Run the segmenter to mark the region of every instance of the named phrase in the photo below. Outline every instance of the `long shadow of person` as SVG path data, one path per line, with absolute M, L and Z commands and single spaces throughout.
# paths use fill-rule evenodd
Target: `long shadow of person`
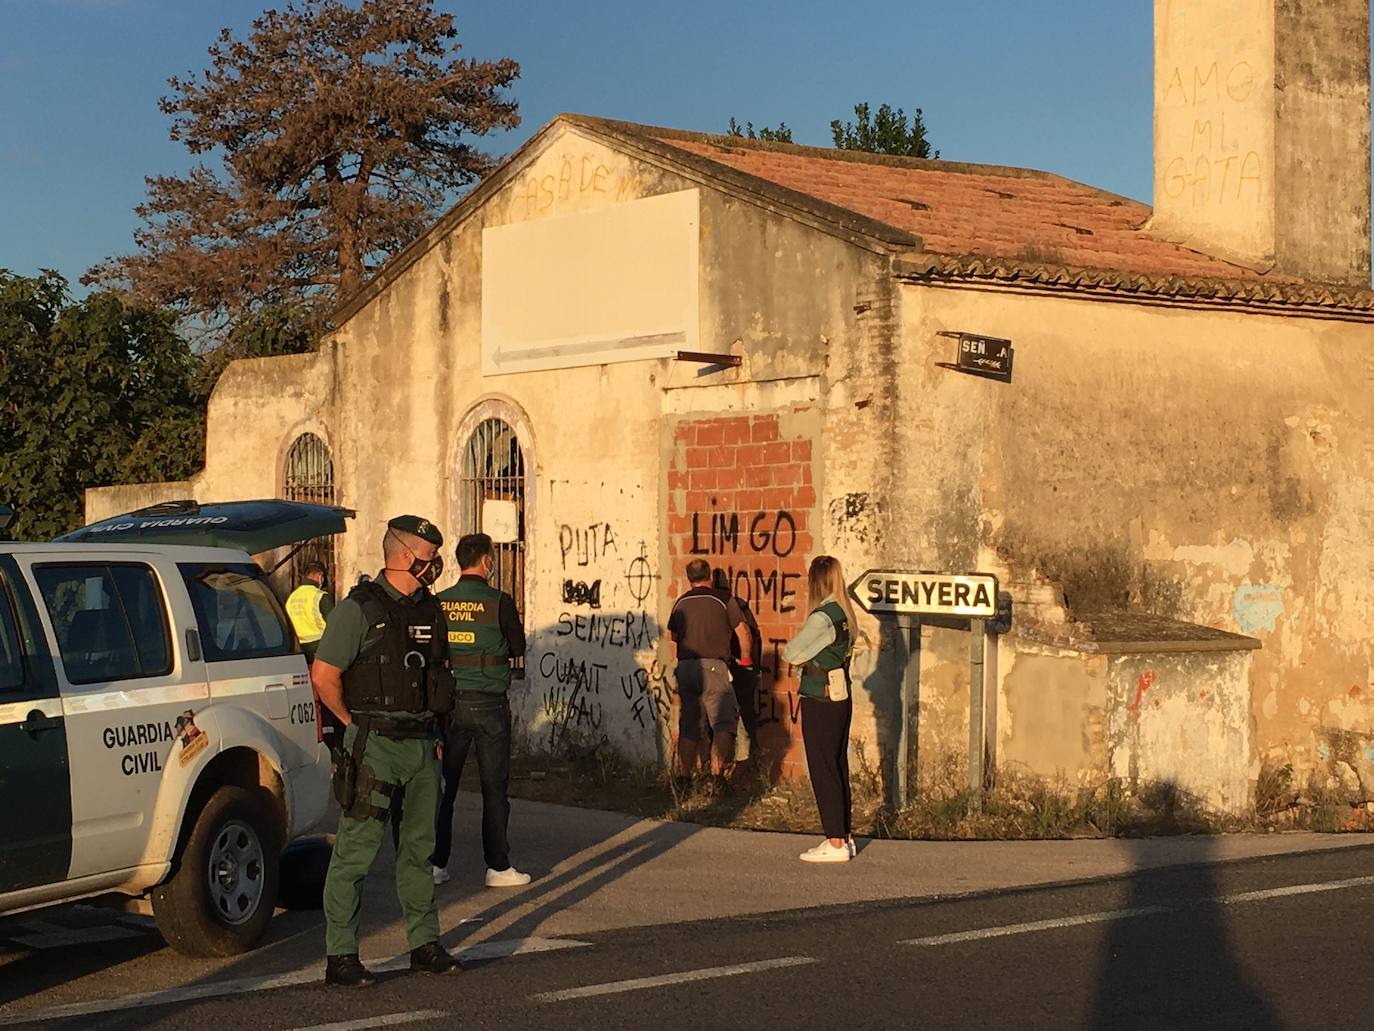
M 1131 878 L 1124 909 L 1142 911 L 1137 915 L 1109 922 L 1103 947 L 1103 963 L 1089 1027 L 1103 1031 L 1157 1031 L 1167 1029 L 1278 1031 L 1284 1024 L 1236 954 L 1226 923 L 1226 906 L 1216 900 L 1223 892 L 1218 880 L 1212 839 L 1199 837 L 1190 842 L 1198 847 L 1195 865 L 1154 870 L 1141 869 Z M 1132 844 L 1141 857 L 1151 845 L 1144 840 Z
M 879 621 L 879 637 L 871 671 L 861 677 L 862 687 L 869 693 L 874 712 L 879 768 L 884 801 L 889 806 L 895 806 L 897 799 L 897 765 L 903 718 L 909 720 L 914 734 L 915 723 L 910 714 L 904 713 L 903 698 L 903 685 L 911 655 L 908 645 L 906 632 L 890 619 Z M 913 740 L 908 763 L 909 769 L 915 769 L 916 744 Z M 912 698 L 913 707 L 918 703 Z

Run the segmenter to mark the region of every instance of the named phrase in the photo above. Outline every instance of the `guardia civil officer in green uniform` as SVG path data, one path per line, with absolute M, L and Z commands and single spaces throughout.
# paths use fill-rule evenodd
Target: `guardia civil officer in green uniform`
M 311 670 L 316 694 L 346 727 L 341 748 L 335 754 L 335 792 L 343 811 L 324 888 L 328 984 L 351 986 L 370 984 L 376 979 L 357 959 L 362 884 L 383 840 L 392 792 L 404 790 L 411 803 L 402 814 L 396 862 L 397 892 L 405 918 L 411 970 L 444 974 L 462 968 L 441 946 L 430 860 L 434 845 L 433 815 L 439 798 L 440 774 L 436 753 L 437 719 L 452 709 L 453 695 L 443 613 L 428 587 L 440 576 L 442 535 L 430 521 L 409 515 L 390 520 L 383 542 L 385 567 L 373 581 L 356 586 L 332 611 Z
M 456 686 L 456 704 L 448 723 L 443 759 L 444 791 L 438 813 L 432 873 L 436 884 L 447 882 L 454 807 L 460 776 L 469 750 L 475 750 L 483 804 L 482 835 L 487 887 L 516 887 L 529 883 L 531 877 L 511 866 L 507 833 L 510 805 L 508 796 L 512 718 L 507 694 L 512 680 L 510 659 L 525 655 L 526 637 L 513 597 L 488 583 L 494 564 L 492 539 L 478 532 L 461 537 L 455 553 L 462 573 L 456 584 L 437 595 L 447 621 L 447 638 Z

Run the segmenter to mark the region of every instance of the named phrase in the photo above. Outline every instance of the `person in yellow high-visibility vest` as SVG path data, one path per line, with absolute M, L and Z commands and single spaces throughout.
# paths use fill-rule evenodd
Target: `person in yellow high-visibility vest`
M 328 615 L 334 606 L 334 599 L 325 589 L 326 567 L 318 561 L 310 561 L 303 568 L 304 581 L 289 596 L 286 603 L 287 612 L 308 663 L 313 663 L 316 650 L 324 632 Z

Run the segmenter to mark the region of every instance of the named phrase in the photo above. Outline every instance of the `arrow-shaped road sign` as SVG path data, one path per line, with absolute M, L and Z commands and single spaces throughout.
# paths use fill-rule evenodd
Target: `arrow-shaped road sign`
M 995 575 L 979 573 L 958 574 L 923 571 L 868 570 L 850 585 L 850 595 L 861 608 L 873 615 L 937 615 L 976 618 L 996 618 L 998 582 Z

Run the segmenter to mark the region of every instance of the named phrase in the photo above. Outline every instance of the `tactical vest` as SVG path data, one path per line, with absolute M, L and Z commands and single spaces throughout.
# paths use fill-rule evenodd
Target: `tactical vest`
M 851 652 L 851 636 L 848 620 L 842 607 L 834 601 L 828 601 L 817 609 L 829 619 L 835 628 L 835 640 L 809 661 L 803 665 L 799 693 L 805 697 L 825 699 L 829 671 L 844 668 L 847 685 L 849 681 L 849 663 Z
M 498 693 L 507 691 L 511 682 L 508 644 L 499 624 L 499 614 L 502 592 L 481 580 L 464 578 L 437 596 L 447 622 L 447 642 L 457 689 Z
M 325 620 L 321 612 L 320 604 L 325 592 L 314 584 L 306 583 L 296 588 L 287 599 L 286 610 L 301 644 L 317 643 L 322 638 L 325 628 Z
M 359 654 L 343 675 L 344 702 L 349 709 L 364 712 L 399 712 L 416 713 L 430 711 L 426 693 L 428 668 L 443 661 L 443 616 L 435 597 L 423 589 L 415 600 L 394 598 L 378 583 L 370 582 L 355 586 L 348 596 L 362 607 L 368 635 L 380 630 L 382 639 Z

